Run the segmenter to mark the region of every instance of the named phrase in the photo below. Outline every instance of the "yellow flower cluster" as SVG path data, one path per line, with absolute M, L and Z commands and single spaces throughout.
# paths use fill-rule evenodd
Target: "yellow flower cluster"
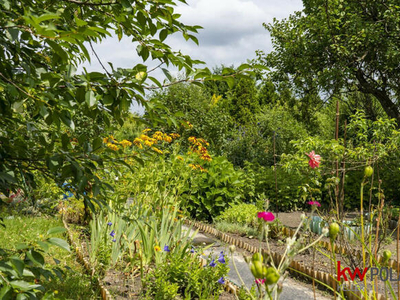
M 209 146 L 209 143 L 203 139 L 202 138 L 198 138 L 191 136 L 193 137 L 189 137 L 188 140 L 188 141 L 193 144 L 190 147 L 192 152 L 197 153 L 200 157 L 203 160 L 207 161 L 211 161 L 212 159 L 206 147 L 207 146 Z
M 175 139 L 180 137 L 180 135 L 175 133 L 169 134 L 163 133 L 159 131 L 156 131 L 151 137 L 146 134 L 152 129 L 144 129 L 141 134 L 140 137 L 134 139 L 133 143 L 140 149 L 143 149 L 143 145 L 150 147 L 156 152 L 163 155 L 163 151 L 153 146 L 161 142 L 165 142 L 170 143 Z
M 112 136 L 103 138 L 103 143 L 110 149 L 115 151 L 119 150 L 118 144 L 119 145 L 120 145 L 124 148 L 132 146 L 132 142 L 131 142 L 125 139 L 120 142 L 119 142 L 111 135 Z
M 132 146 L 132 143 L 130 141 L 126 140 L 122 140 L 120 143 L 124 148 Z
M 194 170 L 200 170 L 202 172 L 207 172 L 207 170 L 205 169 L 200 165 L 189 164 L 188 166 L 192 168 Z

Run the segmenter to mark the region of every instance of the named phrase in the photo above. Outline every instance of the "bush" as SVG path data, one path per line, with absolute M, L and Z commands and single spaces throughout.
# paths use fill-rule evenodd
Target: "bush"
M 183 195 L 186 199 L 184 206 L 192 217 L 201 220 L 206 220 L 211 222 L 213 217 L 219 216 L 229 205 L 237 204 L 241 202 L 245 199 L 246 182 L 243 171 L 235 170 L 234 166 L 224 157 L 215 157 L 206 167 L 206 172 L 196 174 L 196 176 L 190 178 L 189 190 Z
M 228 272 L 227 257 L 225 256 L 226 263 L 217 262 L 217 259 L 212 259 L 211 255 L 208 257 L 206 265 L 199 261 L 195 254 L 191 255 L 190 252 L 183 256 L 179 254 L 171 252 L 165 262 L 156 269 L 152 269 L 147 275 L 144 280 L 143 286 L 144 286 L 146 299 L 177 299 L 179 294 L 183 299 L 209 299 L 211 298 L 218 299 L 223 290 L 223 285 L 218 282 L 222 276 L 224 279 Z M 214 267 L 211 262 L 215 263 Z
M 256 216 L 258 211 L 260 211 L 255 205 L 242 203 L 243 204 L 234 205 L 224 211 L 220 216 L 216 218 L 216 221 L 226 221 L 232 223 L 237 223 L 241 225 L 256 226 L 257 224 L 257 218 Z

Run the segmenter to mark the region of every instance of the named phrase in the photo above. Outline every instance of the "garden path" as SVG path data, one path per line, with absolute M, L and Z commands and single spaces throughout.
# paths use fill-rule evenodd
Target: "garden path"
M 203 242 L 209 244 L 214 243 L 215 246 L 208 248 L 204 253 L 204 257 L 207 257 L 211 253 L 217 257 L 222 250 L 230 258 L 229 264 L 230 270 L 228 274 L 228 280 L 239 286 L 242 284 L 233 266 L 232 259 L 228 247 L 230 246 L 222 242 L 208 237 L 201 233 L 197 233 L 195 236 L 193 241 L 196 246 Z M 283 287 L 284 285 L 283 291 L 280 297 L 281 300 L 313 300 L 314 298 L 313 292 L 311 286 L 305 286 L 302 282 L 302 284 L 293 279 L 288 277 L 284 282 Z M 250 289 L 254 282 L 254 278 L 249 269 L 248 265 L 244 260 L 242 253 L 242 249 L 237 249 L 233 256 L 236 265 L 245 285 Z M 326 300 L 331 299 L 323 295 L 317 289 L 316 294 L 316 299 Z M 191 232 L 193 235 L 195 231 L 192 228 Z M 184 226 L 184 230 L 188 230 L 188 227 Z

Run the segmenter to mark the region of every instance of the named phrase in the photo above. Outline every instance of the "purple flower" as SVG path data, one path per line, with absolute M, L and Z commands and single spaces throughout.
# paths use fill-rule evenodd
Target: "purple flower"
M 192 247 L 192 250 L 191 248 L 190 253 L 195 253 L 194 247 Z
M 216 266 L 214 258 L 210 263 L 209 266 L 211 267 L 215 267 Z
M 218 262 L 224 264 L 225 264 L 225 262 L 224 255 L 220 255 L 218 259 Z
M 113 239 L 112 242 L 116 242 L 116 239 Z
M 170 252 L 169 246 L 165 245 L 164 248 L 165 253 L 166 252 Z
M 222 276 L 218 281 L 218 283 L 223 284 L 225 284 L 224 278 Z
M 112 222 L 108 222 L 107 225 L 110 226 L 112 225 Z
M 115 231 L 113 229 L 112 232 L 110 234 L 111 237 L 114 237 L 115 235 Z

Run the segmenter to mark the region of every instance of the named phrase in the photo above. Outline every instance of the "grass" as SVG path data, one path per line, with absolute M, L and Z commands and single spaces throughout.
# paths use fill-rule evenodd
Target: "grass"
M 56 258 L 59 267 L 65 272 L 62 280 L 58 278 L 52 281 L 46 281 L 44 278 L 42 284 L 48 290 L 57 291 L 57 296 L 61 299 L 100 299 L 100 295 L 96 285 L 92 283 L 91 277 L 85 274 L 83 267 L 76 261 L 76 257 L 73 251 L 69 252 L 53 245 L 45 256 L 46 266 L 51 267 L 56 267 Z M 57 227 L 63 227 L 62 221 L 58 218 L 45 216 L 38 217 L 26 216 L 11 216 L 4 220 L 6 228 L 0 227 L 0 248 L 11 250 L 16 250 L 17 243 L 23 243 L 32 244 L 39 240 L 44 240 L 49 237 L 46 233 L 50 228 Z M 62 232 L 57 234 L 52 234 L 51 237 L 57 237 L 67 240 Z

